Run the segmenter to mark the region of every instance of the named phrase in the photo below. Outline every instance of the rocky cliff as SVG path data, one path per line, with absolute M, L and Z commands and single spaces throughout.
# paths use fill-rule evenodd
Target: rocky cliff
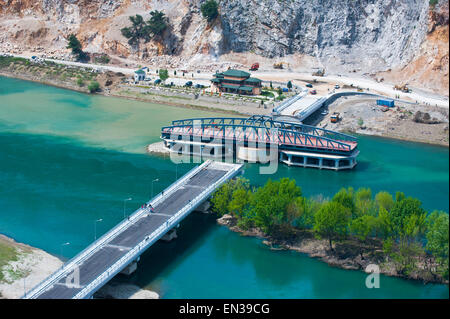
M 276 61 L 287 61 L 293 70 L 305 70 L 315 67 L 325 67 L 328 72 L 352 72 L 374 74 L 381 72 L 382 76 L 393 81 L 412 82 L 448 94 L 448 2 L 441 0 L 433 6 L 433 1 L 423 0 L 219 0 L 219 17 L 209 25 L 201 15 L 200 7 L 204 0 L 170 0 L 166 1 L 120 0 L 112 1 L 84 0 L 0 0 L 0 50 L 40 52 L 55 55 L 68 55 L 66 36 L 73 32 L 82 40 L 84 50 L 93 53 L 106 53 L 123 62 L 132 61 L 176 67 L 214 67 L 228 61 L 247 64 L 258 58 L 267 69 Z M 163 35 L 162 41 L 151 41 L 132 48 L 120 33 L 120 29 L 129 25 L 128 17 L 139 13 L 147 20 L 150 10 L 163 10 L 169 19 L 170 27 Z

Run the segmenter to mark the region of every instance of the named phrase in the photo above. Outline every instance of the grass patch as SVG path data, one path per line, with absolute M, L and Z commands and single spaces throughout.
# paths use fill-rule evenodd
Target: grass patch
M 3 269 L 9 262 L 18 260 L 18 251 L 13 247 L 6 242 L 0 240 L 0 281 L 1 283 L 4 279 Z

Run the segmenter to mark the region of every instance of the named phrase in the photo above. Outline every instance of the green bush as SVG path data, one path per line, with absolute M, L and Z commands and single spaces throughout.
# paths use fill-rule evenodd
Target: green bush
M 78 77 L 76 81 L 77 85 L 81 87 L 82 86 L 84 85 L 84 82 L 82 78 L 80 77 Z
M 98 91 L 100 88 L 100 86 L 98 82 L 96 81 L 91 81 L 88 86 L 88 91 L 89 89 L 90 93 L 94 93 Z
M 95 58 L 95 62 L 97 63 L 104 64 L 108 64 L 110 61 L 110 57 L 108 55 L 104 54 L 99 57 Z

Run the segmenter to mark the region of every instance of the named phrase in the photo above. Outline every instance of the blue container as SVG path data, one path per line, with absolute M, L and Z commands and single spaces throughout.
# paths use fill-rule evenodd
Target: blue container
M 288 88 L 283 88 L 282 91 L 284 92 L 288 92 L 289 91 Z
M 381 99 L 377 99 L 376 104 L 377 102 L 377 105 L 385 106 L 390 107 L 394 107 L 394 101 L 392 100 Z

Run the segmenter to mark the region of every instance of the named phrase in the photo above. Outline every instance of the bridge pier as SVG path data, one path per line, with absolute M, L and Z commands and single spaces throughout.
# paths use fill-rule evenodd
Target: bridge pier
M 196 212 L 205 213 L 209 213 L 209 210 L 210 206 L 211 206 L 209 201 L 206 201 L 204 202 L 195 209 Z
M 135 272 L 137 268 L 137 263 L 140 259 L 140 257 L 137 258 L 137 259 L 133 261 L 120 272 L 120 274 L 123 274 L 128 276 Z
M 176 229 L 174 228 L 170 230 L 165 234 L 165 235 L 161 237 L 161 240 L 168 242 L 172 241 L 172 240 L 177 238 L 177 236 Z

